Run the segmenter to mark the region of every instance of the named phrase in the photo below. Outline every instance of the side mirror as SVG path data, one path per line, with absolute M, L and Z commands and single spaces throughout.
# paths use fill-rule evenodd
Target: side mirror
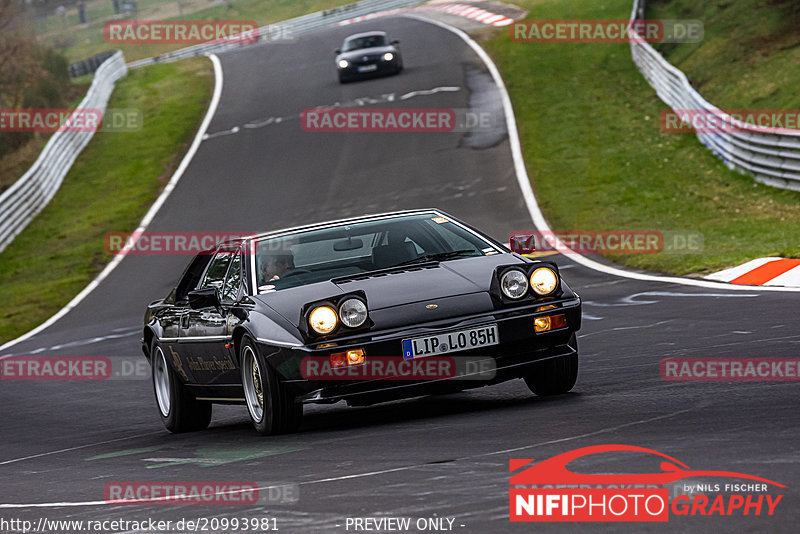
M 392 40 L 391 43 L 393 45 L 398 45 L 400 44 L 399 40 Z
M 335 48 L 335 54 L 337 55 L 341 54 L 341 49 L 337 48 L 336 50 Z
M 222 308 L 217 289 L 212 287 L 212 288 L 197 289 L 189 292 L 188 295 L 189 304 L 191 308 L 196 310 L 211 307 L 217 309 Z

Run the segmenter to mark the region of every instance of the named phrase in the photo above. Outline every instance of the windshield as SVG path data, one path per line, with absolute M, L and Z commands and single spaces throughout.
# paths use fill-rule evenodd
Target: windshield
M 388 42 L 385 35 L 370 35 L 351 39 L 346 41 L 343 46 L 343 51 L 349 51 L 367 48 L 380 47 L 387 46 Z
M 427 213 L 392 218 L 307 231 L 270 239 L 261 239 L 256 245 L 257 285 L 260 293 L 279 290 L 366 272 L 431 261 L 440 261 L 492 254 L 501 252 L 491 243 L 436 213 Z

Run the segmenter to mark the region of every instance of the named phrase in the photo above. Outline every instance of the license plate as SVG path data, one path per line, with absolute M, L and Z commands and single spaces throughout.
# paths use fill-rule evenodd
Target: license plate
M 377 69 L 377 65 L 372 64 L 374 65 L 370 65 L 360 66 L 357 68 L 358 72 L 362 73 L 363 72 L 367 72 L 376 71 Z
M 499 338 L 497 325 L 494 324 L 480 327 L 423 337 L 402 340 L 403 356 L 407 360 L 419 357 L 424 357 L 444 354 L 499 344 Z

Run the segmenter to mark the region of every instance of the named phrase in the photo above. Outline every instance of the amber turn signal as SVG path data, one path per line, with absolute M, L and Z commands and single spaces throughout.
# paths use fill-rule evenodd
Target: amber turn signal
M 330 359 L 332 367 L 342 367 L 348 365 L 357 365 L 365 362 L 365 353 L 364 349 L 355 349 L 344 352 L 333 353 L 330 355 Z
M 543 316 L 535 318 L 534 323 L 535 332 L 539 333 L 562 328 L 567 326 L 566 316 L 563 314 L 556 314 L 558 315 Z

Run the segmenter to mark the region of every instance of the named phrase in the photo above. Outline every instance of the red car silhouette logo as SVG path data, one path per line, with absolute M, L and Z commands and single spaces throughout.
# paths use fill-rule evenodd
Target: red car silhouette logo
M 610 444 L 585 447 L 566 452 L 535 464 L 512 476 L 510 480 L 511 485 L 567 484 L 572 485 L 585 484 L 600 485 L 635 484 L 667 484 L 683 479 L 695 477 L 723 477 L 747 479 L 767 483 L 784 489 L 785 485 L 761 477 L 730 471 L 692 470 L 689 466 L 670 456 L 648 448 L 626 445 Z M 567 465 L 576 459 L 595 454 L 608 452 L 641 452 L 659 456 L 666 459 L 660 463 L 661 472 L 638 474 L 588 474 L 576 473 L 568 469 Z M 510 470 L 514 471 L 536 460 L 510 460 Z

